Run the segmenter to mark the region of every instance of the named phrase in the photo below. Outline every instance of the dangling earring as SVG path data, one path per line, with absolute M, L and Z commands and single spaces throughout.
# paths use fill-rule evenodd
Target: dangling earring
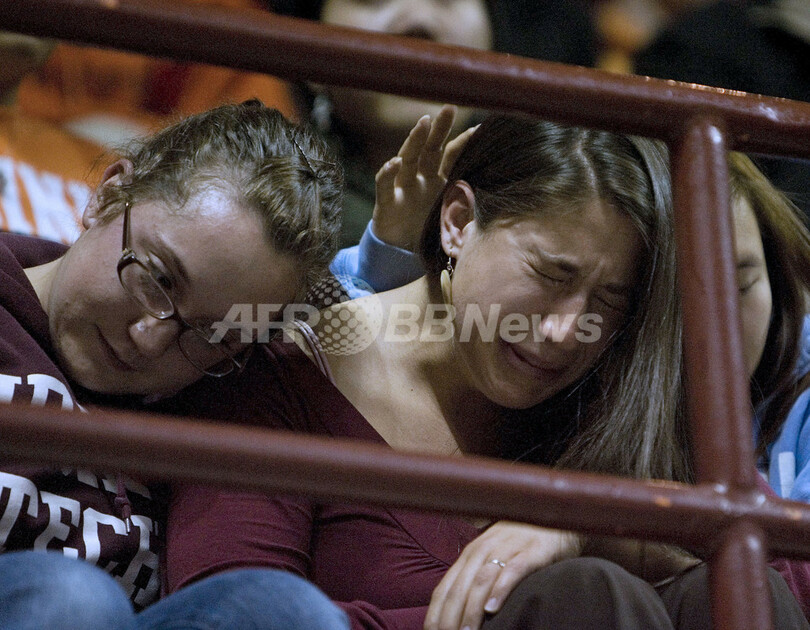
M 449 306 L 452 305 L 452 283 L 451 281 L 454 270 L 453 261 L 453 257 L 448 257 L 448 260 L 445 269 L 442 270 L 440 276 L 440 287 L 444 303 Z

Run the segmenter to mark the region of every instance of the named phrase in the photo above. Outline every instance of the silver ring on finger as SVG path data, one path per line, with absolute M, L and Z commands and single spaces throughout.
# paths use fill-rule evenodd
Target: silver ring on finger
M 506 565 L 506 563 L 496 558 L 492 558 L 489 562 L 490 563 L 498 565 L 500 568 L 504 568 Z

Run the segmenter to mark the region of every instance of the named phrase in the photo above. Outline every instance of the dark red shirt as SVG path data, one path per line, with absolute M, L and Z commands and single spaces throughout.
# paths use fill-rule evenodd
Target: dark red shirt
M 170 507 L 167 535 L 167 581 L 171 592 L 199 578 L 227 569 L 259 566 L 281 568 L 310 579 L 347 612 L 353 628 L 421 630 L 433 589 L 464 548 L 480 531 L 462 519 L 402 509 L 326 503 L 293 496 L 276 496 L 196 486 L 175 487 Z M 193 386 L 171 402 L 172 411 L 225 419 L 238 407 L 240 419 L 272 428 L 361 440 L 384 445 L 383 439 L 342 395 L 292 343 L 267 354 L 262 351 L 246 374 L 213 390 L 203 384 Z
M 158 555 L 162 545 L 164 500 L 157 500 L 153 490 L 133 480 L 122 477 L 126 487 L 125 495 L 132 508 L 130 532 L 126 531 L 124 515 L 116 501 L 119 477 L 115 472 L 104 474 L 79 469 L 36 465 L 4 464 L 0 463 L 0 547 L 3 551 L 36 550 L 62 551 L 66 556 L 88 559 L 115 577 L 138 608 L 155 601 L 159 590 Z M 16 235 L 0 234 L 0 403 L 12 402 L 33 405 L 56 405 L 66 410 L 80 410 L 83 401 L 57 366 L 51 342 L 47 316 L 24 272 L 25 268 L 48 262 L 63 254 L 66 247 L 51 242 Z

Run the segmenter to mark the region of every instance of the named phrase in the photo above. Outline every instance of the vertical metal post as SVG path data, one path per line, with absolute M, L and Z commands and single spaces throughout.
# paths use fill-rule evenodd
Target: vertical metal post
M 749 391 L 742 350 L 727 161 L 727 151 L 723 129 L 713 120 L 703 117 L 692 120 L 673 146 L 672 165 L 680 289 L 683 302 L 688 413 L 698 482 L 719 484 L 730 492 L 754 491 L 755 476 Z M 719 549 L 711 561 L 712 608 L 716 627 L 740 630 L 763 630 L 771 627 L 771 609 L 762 545 L 761 533 L 751 531 L 749 523 L 736 524 L 720 534 Z
M 717 630 L 772 629 L 772 608 L 766 569 L 767 556 L 763 533 L 757 526 L 749 522 L 737 521 L 727 529 L 710 565 L 710 589 L 714 626 Z

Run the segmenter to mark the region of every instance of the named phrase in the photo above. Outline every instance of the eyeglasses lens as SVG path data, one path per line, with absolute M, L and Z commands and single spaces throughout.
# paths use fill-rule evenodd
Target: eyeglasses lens
M 214 333 L 213 329 L 209 334 L 199 329 L 187 328 L 179 337 L 178 342 L 181 350 L 188 360 L 198 368 L 207 374 L 214 376 L 222 376 L 232 371 L 235 367 L 229 347 L 225 342 L 211 343 L 210 338 Z
M 120 270 L 120 280 L 126 290 L 152 315 L 161 319 L 171 316 L 174 312 L 173 304 L 166 294 L 144 266 L 136 260 Z

